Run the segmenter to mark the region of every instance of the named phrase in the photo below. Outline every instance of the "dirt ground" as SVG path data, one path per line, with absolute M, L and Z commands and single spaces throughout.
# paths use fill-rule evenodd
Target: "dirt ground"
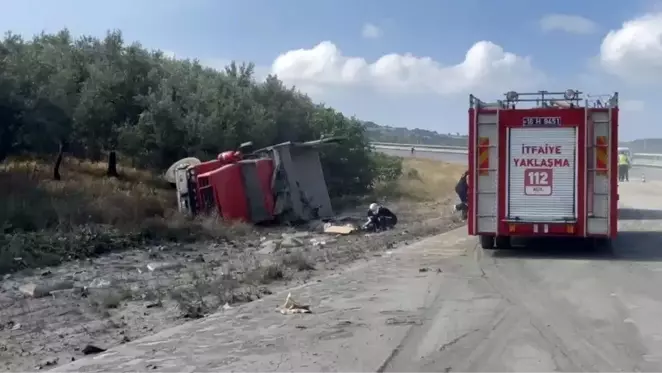
M 112 254 L 98 258 L 68 263 L 61 266 L 5 276 L 0 285 L 0 369 L 7 371 L 29 371 L 35 369 L 48 369 L 82 357 L 93 346 L 104 349 L 136 339 L 239 303 L 254 300 L 281 288 L 310 281 L 315 281 L 323 275 L 341 270 L 351 262 L 367 259 L 420 238 L 441 233 L 460 226 L 462 222 L 451 211 L 451 200 L 442 200 L 437 202 L 405 203 L 389 205 L 399 216 L 400 223 L 394 230 L 372 234 L 356 233 L 344 236 L 333 236 L 320 233 L 322 224 L 318 223 L 302 229 L 284 228 L 264 228 L 257 231 L 255 236 L 241 242 L 162 246 Z M 48 296 L 32 296 L 24 294 L 25 286 L 36 285 L 35 293 L 50 291 Z M 363 220 L 363 209 L 349 215 Z

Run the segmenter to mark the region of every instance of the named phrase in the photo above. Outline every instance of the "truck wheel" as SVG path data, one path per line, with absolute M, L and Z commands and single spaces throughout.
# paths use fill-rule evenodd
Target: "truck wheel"
M 495 240 L 494 236 L 488 235 L 483 235 L 479 236 L 481 248 L 486 250 L 490 250 L 494 249 L 495 241 Z
M 610 238 L 604 237 L 594 237 L 596 238 L 592 238 L 590 244 L 594 251 L 605 253 L 611 253 L 613 250 L 612 242 Z
M 495 241 L 497 249 L 510 249 L 511 247 L 511 237 L 509 236 L 497 236 Z

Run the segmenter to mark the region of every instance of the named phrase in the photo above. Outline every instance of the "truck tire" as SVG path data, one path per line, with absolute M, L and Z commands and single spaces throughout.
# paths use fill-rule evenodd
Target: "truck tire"
M 608 237 L 594 237 L 596 238 L 592 238 L 590 244 L 593 250 L 600 253 L 612 253 L 613 251 L 612 240 Z
M 497 236 L 495 240 L 496 248 L 499 249 L 510 249 L 511 247 L 511 237 L 509 236 Z
M 495 237 L 490 235 L 481 235 L 479 237 L 481 248 L 485 250 L 490 250 L 494 249 L 495 243 Z

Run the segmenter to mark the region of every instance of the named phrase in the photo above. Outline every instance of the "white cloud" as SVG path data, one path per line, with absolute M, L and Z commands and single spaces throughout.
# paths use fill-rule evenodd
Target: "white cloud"
M 590 34 L 595 33 L 598 29 L 596 23 L 591 20 L 581 16 L 576 15 L 558 14 L 550 14 L 543 17 L 540 21 L 540 26 L 543 31 L 562 31 L 575 34 Z
M 626 80 L 638 83 L 659 83 L 662 79 L 662 13 L 647 15 L 625 22 L 620 29 L 610 31 L 602 41 L 599 58 L 602 65 L 608 72 Z
M 381 29 L 377 26 L 371 23 L 367 23 L 363 26 L 362 30 L 362 34 L 363 38 L 370 39 L 375 39 L 381 37 L 383 33 Z
M 488 41 L 477 42 L 466 52 L 464 60 L 457 65 L 444 65 L 428 57 L 418 57 L 411 54 L 387 54 L 370 63 L 365 58 L 344 56 L 338 47 L 330 41 L 324 41 L 310 49 L 301 49 L 288 51 L 277 57 L 272 66 L 272 72 L 287 82 L 299 86 L 336 87 L 359 86 L 383 89 L 394 92 L 429 92 L 439 94 L 465 93 L 471 90 L 482 92 L 486 91 L 502 93 L 511 89 L 519 89 L 534 86 L 544 78 L 542 73 L 534 68 L 529 57 L 522 57 L 505 51 L 500 46 Z

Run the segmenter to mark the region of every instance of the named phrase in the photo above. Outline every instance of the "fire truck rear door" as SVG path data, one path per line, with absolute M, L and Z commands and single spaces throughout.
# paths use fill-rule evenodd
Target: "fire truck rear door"
M 577 127 L 538 128 L 524 127 L 509 129 L 509 156 L 507 200 L 508 219 L 526 222 L 561 222 L 577 221 L 576 188 Z

